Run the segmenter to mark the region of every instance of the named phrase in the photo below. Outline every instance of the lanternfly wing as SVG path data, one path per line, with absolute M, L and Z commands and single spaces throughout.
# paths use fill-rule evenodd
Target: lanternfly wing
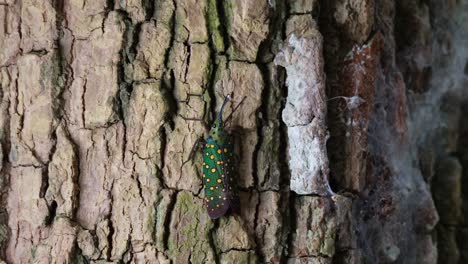
M 224 150 L 213 138 L 209 137 L 206 142 L 203 158 L 203 181 L 205 192 L 205 202 L 210 218 L 215 219 L 224 215 L 228 210 L 230 206 L 230 197 L 227 196 L 227 190 L 224 179 L 226 178 L 224 162 Z
M 239 212 L 239 201 L 237 196 L 235 193 L 235 186 L 237 174 L 236 165 L 236 161 L 234 153 L 234 147 L 233 140 L 232 136 L 228 136 L 226 143 L 222 148 L 223 170 L 225 175 L 222 179 L 226 190 L 226 196 L 232 210 L 237 213 Z

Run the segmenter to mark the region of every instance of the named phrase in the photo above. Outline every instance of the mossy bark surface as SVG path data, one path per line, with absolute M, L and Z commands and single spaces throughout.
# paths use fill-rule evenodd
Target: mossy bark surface
M 466 87 L 466 34 L 459 29 L 467 25 L 467 1 L 289 0 L 107 0 L 85 1 L 29 0 L 0 0 L 0 231 L 0 263 L 390 263 L 452 263 L 468 259 L 467 238 L 467 152 L 465 116 L 468 97 L 461 87 Z M 226 127 L 235 137 L 239 176 L 240 213 L 213 220 L 208 217 L 203 200 L 200 152 L 185 164 L 194 143 L 206 135 L 203 124 L 186 118 L 212 121 L 228 93 L 233 101 L 226 109 L 225 118 L 245 99 Z

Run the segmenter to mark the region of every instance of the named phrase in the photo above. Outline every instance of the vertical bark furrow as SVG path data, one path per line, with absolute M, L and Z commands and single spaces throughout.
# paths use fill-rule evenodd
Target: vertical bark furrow
M 4 205 L 5 205 L 8 193 L 7 188 L 10 179 L 9 175 L 9 171 L 11 171 L 11 166 L 9 163 L 9 154 L 11 150 L 11 145 L 9 137 L 10 131 L 10 126 L 9 122 L 10 116 L 9 112 L 10 106 L 10 92 L 12 84 L 9 82 L 15 81 L 9 77 L 11 76 L 7 67 L 0 67 L 1 71 L 1 75 L 0 86 L 2 90 L 1 95 L 2 93 L 1 110 L 2 108 L 1 123 L 2 130 L 1 137 L 1 142 L 2 146 L 1 151 L 2 157 L 0 175 L 0 200 L 2 207 L 0 211 L 0 258 L 6 259 L 5 254 L 5 250 L 8 240 L 11 235 L 11 231 L 8 226 L 8 212 Z
M 0 263 L 396 263 L 435 263 L 438 249 L 439 263 L 457 263 L 467 259 L 466 238 L 466 165 L 463 118 L 466 98 L 466 37 L 460 33 L 466 23 L 466 1 L 282 0 L 243 1 L 239 0 L 128 0 L 66 1 L 0 0 Z M 226 95 L 233 97 L 224 114 L 225 118 L 245 98 L 226 127 L 235 136 L 241 213 L 211 221 L 204 208 L 200 152 L 187 160 L 194 143 L 206 135 L 203 123 L 185 118 L 212 121 Z

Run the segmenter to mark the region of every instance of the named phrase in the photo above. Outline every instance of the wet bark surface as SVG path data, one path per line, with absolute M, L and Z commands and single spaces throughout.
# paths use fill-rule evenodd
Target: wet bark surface
M 459 263 L 468 258 L 465 198 L 467 162 L 464 117 L 467 111 L 466 80 L 466 0 L 453 1 L 293 0 L 258 1 L 172 0 L 100 0 L 94 1 L 0 0 L 0 151 L 0 263 L 408 263 Z M 186 118 L 212 120 L 226 95 L 232 95 L 225 117 L 246 97 L 226 127 L 235 136 L 241 213 L 212 221 L 205 211 L 201 175 L 201 153 L 184 165 L 195 142 L 206 134 L 203 124 Z

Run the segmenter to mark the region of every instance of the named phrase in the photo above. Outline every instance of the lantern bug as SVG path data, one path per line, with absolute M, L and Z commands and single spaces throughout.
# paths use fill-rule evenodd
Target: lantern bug
M 216 219 L 226 214 L 230 209 L 234 212 L 238 212 L 239 208 L 239 200 L 235 192 L 235 180 L 237 173 L 235 164 L 234 147 L 233 139 L 232 135 L 225 130 L 225 125 L 245 99 L 245 96 L 238 105 L 233 110 L 226 120 L 223 121 L 223 113 L 226 105 L 231 99 L 230 95 L 226 96 L 219 112 L 211 127 L 206 124 L 204 120 L 200 119 L 189 118 L 181 117 L 186 120 L 199 121 L 203 122 L 207 131 L 208 135 L 204 140 L 198 139 L 190 152 L 189 157 L 182 165 L 183 166 L 192 159 L 199 144 L 203 143 L 203 152 L 202 175 L 203 185 L 205 196 L 204 201 L 209 215 L 211 219 Z

